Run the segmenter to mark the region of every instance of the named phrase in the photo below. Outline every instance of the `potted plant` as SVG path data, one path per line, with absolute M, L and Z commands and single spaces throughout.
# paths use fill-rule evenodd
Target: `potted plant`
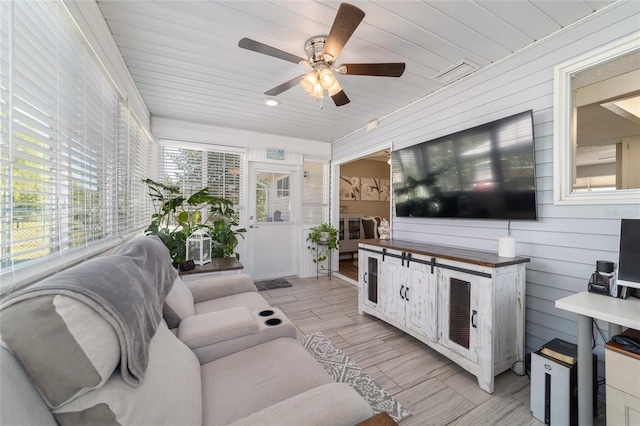
M 211 237 L 212 258 L 239 256 L 235 251 L 238 241 L 238 236 L 243 237 L 242 233 L 246 232 L 245 228 L 236 229 L 239 224 L 237 214 L 232 208 L 232 202 L 223 198 L 211 196 L 208 192 L 208 188 L 204 188 L 187 197 L 182 196 L 178 187 L 159 183 L 149 179 L 142 180 L 147 184 L 155 209 L 151 223 L 145 231 L 145 235 L 157 235 L 169 249 L 173 264 L 176 268 L 186 260 L 186 239 L 197 230 L 202 230 Z M 207 213 L 206 218 L 201 221 L 201 213 L 204 209 Z
M 330 254 L 330 251 L 339 248 L 339 231 L 329 223 L 324 223 L 310 229 L 307 239 L 310 243 L 307 248 L 311 251 L 314 256 L 313 261 L 316 265 L 320 263 L 320 267 L 324 269 L 324 265 L 320 262 L 324 262 Z

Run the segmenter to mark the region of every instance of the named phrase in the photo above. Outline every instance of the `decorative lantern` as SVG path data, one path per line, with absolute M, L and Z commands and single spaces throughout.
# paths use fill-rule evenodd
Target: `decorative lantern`
M 211 238 L 202 229 L 198 229 L 189 236 L 186 241 L 186 260 L 193 260 L 196 265 L 203 265 L 211 262 Z
M 390 239 L 389 231 L 390 232 L 389 226 L 389 222 L 385 218 L 380 222 L 380 226 L 378 227 L 379 239 L 383 240 L 387 240 Z

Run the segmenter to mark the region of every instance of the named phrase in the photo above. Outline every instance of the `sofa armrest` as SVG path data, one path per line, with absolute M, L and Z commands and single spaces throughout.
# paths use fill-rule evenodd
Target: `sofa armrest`
M 249 312 L 246 307 L 237 307 L 205 314 L 199 314 L 184 320 L 177 329 L 177 337 L 191 349 L 202 365 L 223 357 L 269 341 L 285 337 L 296 339 L 297 335 L 296 328 L 283 312 L 275 308 L 253 311 Z
M 222 275 L 197 279 L 190 281 L 186 281 L 185 283 L 193 295 L 194 302 L 197 303 L 245 292 L 257 292 L 257 289 L 251 277 L 246 274 L 235 274 L 231 275 Z
M 244 307 L 236 307 L 210 313 L 191 316 L 181 321 L 177 331 L 177 337 L 192 350 L 225 341 L 257 333 L 259 328 L 254 318 L 249 310 Z
M 251 414 L 230 424 L 229 426 L 279 425 L 284 426 L 288 425 L 295 426 L 303 425 L 312 426 L 336 426 L 340 425 L 351 426 L 372 417 L 374 413 L 368 403 L 349 385 L 345 383 L 330 383 L 312 389 Z

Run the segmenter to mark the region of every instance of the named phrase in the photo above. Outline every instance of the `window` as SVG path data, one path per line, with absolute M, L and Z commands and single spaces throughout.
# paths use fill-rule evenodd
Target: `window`
M 0 279 L 3 293 L 56 271 L 61 265 L 73 263 L 116 244 L 118 236 L 142 229 L 150 219 L 150 203 L 140 180 L 149 175 L 153 141 L 133 115 L 61 2 L 0 2 Z
M 158 151 L 158 167 L 157 180 L 162 183 L 178 186 L 182 195 L 189 196 L 204 187 L 208 188 L 211 195 L 226 199 L 232 202 L 236 211 L 240 208 L 242 197 L 241 190 L 242 186 L 244 154 L 237 152 L 225 152 L 211 147 L 211 150 L 193 149 L 171 146 L 169 141 L 161 141 Z
M 256 209 L 255 216 L 257 222 L 290 222 L 292 219 L 291 211 L 292 205 L 290 198 L 290 172 L 256 171 L 256 182 L 255 195 Z
M 640 196 L 640 171 L 635 165 L 640 157 L 640 44 L 637 35 L 633 35 L 555 67 L 554 108 L 554 167 L 555 203 L 637 203 Z
M 303 187 L 303 203 L 302 201 L 304 223 L 316 225 L 328 221 L 329 191 L 329 167 L 327 161 L 314 161 L 306 158 L 304 162 Z
M 290 188 L 289 184 L 290 180 L 290 176 L 288 176 L 277 179 L 276 184 L 276 198 L 289 198 Z

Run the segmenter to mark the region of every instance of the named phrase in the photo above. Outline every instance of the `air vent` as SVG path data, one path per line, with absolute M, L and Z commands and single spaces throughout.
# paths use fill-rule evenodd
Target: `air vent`
M 458 80 L 476 71 L 480 67 L 469 60 L 464 59 L 459 62 L 434 75 L 431 78 L 442 83 L 446 85 Z

